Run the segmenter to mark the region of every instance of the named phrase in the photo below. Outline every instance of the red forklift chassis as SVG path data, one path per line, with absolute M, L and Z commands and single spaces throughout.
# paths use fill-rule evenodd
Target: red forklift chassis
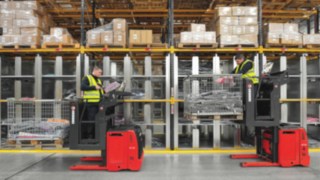
M 308 141 L 306 131 L 302 128 L 294 128 L 292 129 L 279 129 L 278 134 L 278 162 L 273 162 L 268 158 L 274 156 L 272 153 L 272 131 L 268 130 L 264 131 L 262 139 L 262 152 L 260 155 L 256 154 L 240 155 L 231 155 L 231 159 L 242 159 L 261 158 L 266 161 L 260 162 L 244 162 L 240 164 L 244 167 L 254 167 L 277 166 L 286 167 L 299 166 L 303 166 L 307 167 L 310 163 L 310 157 L 308 151 Z
M 260 162 L 247 162 L 241 163 L 241 167 L 254 167 L 277 166 L 285 167 L 300 166 L 309 166 L 310 162 L 310 157 L 308 151 L 308 138 L 305 129 L 281 124 L 280 121 L 281 117 L 280 110 L 280 87 L 287 82 L 288 76 L 287 72 L 283 71 L 264 76 L 261 77 L 257 92 L 253 92 L 253 83 L 247 79 L 244 79 L 244 94 L 243 99 L 245 104 L 244 119 L 245 126 L 255 128 L 256 150 L 256 154 L 231 155 L 231 159 L 243 159 L 260 158 L 265 161 Z
M 99 165 L 75 165 L 69 168 L 72 170 L 103 170 L 114 171 L 127 170 L 136 171 L 140 170 L 143 161 L 144 155 L 141 144 L 138 142 L 140 141 L 138 132 L 136 132 L 133 128 L 129 127 L 124 127 L 120 128 L 111 130 L 106 133 L 106 156 L 96 157 L 85 157 L 81 158 L 81 161 L 92 162 L 106 162 L 106 165 L 97 164 Z

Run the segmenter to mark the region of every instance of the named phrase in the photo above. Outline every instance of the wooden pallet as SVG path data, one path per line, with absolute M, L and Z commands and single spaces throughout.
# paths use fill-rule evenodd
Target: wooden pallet
M 87 44 L 86 47 L 87 48 L 106 48 L 104 49 L 113 48 L 124 48 L 127 46 L 125 44 L 121 45 L 109 45 L 105 44 L 95 45 L 91 45 Z
M 215 48 L 217 47 L 217 43 L 179 43 L 178 46 L 178 48 Z
M 222 114 L 220 115 L 185 115 L 185 118 L 189 120 L 195 121 L 200 120 L 243 120 L 243 114 L 226 115 Z
M 257 47 L 256 48 L 260 46 L 257 44 L 240 44 L 228 45 L 220 44 L 220 48 L 230 47 L 237 48 L 253 47 Z
M 276 43 L 278 44 L 268 43 L 264 46 L 267 48 L 273 48 L 271 47 L 278 48 L 302 48 L 303 46 L 304 45 L 298 44 L 280 44 Z
M 64 48 L 80 48 L 80 44 L 78 43 L 43 43 L 41 47 L 41 48 L 45 49 L 43 48 L 61 48 L 59 49 Z
M 59 139 L 51 140 L 7 140 L 6 145 L 6 146 L 11 147 L 18 149 L 25 148 L 25 147 L 29 147 L 37 149 L 41 149 L 45 147 L 60 149 L 63 148 L 64 140 L 60 138 Z
M 146 43 L 148 44 L 129 44 L 129 48 L 166 48 L 168 47 L 166 43 L 150 43 L 152 44 Z
M 320 44 L 309 44 L 304 46 L 309 49 L 313 49 L 320 48 Z
M 0 45 L 0 49 L 24 49 L 28 48 L 32 49 L 36 49 L 41 46 L 37 45 L 22 45 L 16 44 L 18 45 Z

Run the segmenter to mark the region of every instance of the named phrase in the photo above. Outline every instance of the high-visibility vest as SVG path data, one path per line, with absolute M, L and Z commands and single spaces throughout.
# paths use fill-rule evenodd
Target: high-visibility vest
M 254 65 L 252 61 L 250 60 L 245 60 L 242 64 L 237 66 L 235 72 L 235 74 L 238 74 L 239 71 L 243 69 L 241 68 L 243 68 L 245 64 L 252 62 L 252 68 L 244 74 L 242 74 L 242 78 L 246 78 L 251 80 L 253 84 L 258 84 L 259 82 L 259 80 L 256 75 L 254 71 Z
M 86 101 L 87 102 L 93 103 L 98 102 L 100 102 L 100 94 L 104 94 L 104 93 L 103 89 L 99 89 L 101 90 L 87 90 L 83 92 L 83 97 Z M 102 84 L 100 79 L 99 79 L 96 81 L 94 77 L 92 75 L 88 75 L 85 77 L 87 77 L 89 82 L 89 86 L 95 86 L 99 84 L 100 85 Z

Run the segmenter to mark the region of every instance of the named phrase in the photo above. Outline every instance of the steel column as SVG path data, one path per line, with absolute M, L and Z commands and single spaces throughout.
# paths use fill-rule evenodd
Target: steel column
M 17 100 L 21 99 L 21 92 L 22 88 L 21 79 L 15 79 L 14 84 L 14 96 Z M 18 77 L 22 75 L 22 61 L 21 57 L 15 57 L 15 76 L 19 76 Z M 16 113 L 15 113 L 17 121 L 17 122 L 21 122 L 22 114 L 22 108 L 21 104 L 17 104 L 15 108 L 16 108 Z
M 174 40 L 173 36 L 174 32 L 174 12 L 173 14 L 174 6 L 174 0 L 169 0 L 168 3 L 168 29 L 168 43 L 170 47 L 173 47 L 174 45 Z M 171 104 L 170 126 L 171 135 L 170 143 L 170 149 L 173 150 L 175 146 L 174 137 L 175 131 L 174 125 L 178 123 L 175 123 L 175 115 L 178 114 L 175 110 L 177 109 L 176 105 Z M 170 52 L 170 71 L 171 77 L 170 75 L 171 93 L 171 97 L 174 97 L 177 92 L 176 93 L 174 87 L 175 77 L 173 76 L 174 72 L 174 62 L 175 56 L 173 52 Z
M 281 106 L 281 122 L 283 123 L 287 123 L 288 121 L 288 104 L 286 103 L 282 103 Z M 285 56 L 281 56 L 280 59 L 280 71 L 284 71 L 287 70 L 287 57 Z M 280 98 L 283 99 L 287 99 L 287 84 L 285 84 L 281 86 L 280 91 Z
M 83 55 L 79 54 L 76 59 L 76 73 L 75 71 L 76 79 L 76 95 L 77 97 L 81 97 L 81 81 L 82 77 L 81 73 L 82 75 L 81 70 L 81 56 Z
M 61 79 L 56 79 L 55 82 L 55 100 L 62 100 L 63 98 L 63 94 L 62 96 L 63 90 L 63 83 Z M 62 56 L 57 56 L 55 62 L 55 75 L 58 76 L 62 76 L 63 74 L 63 63 Z M 54 111 L 55 112 L 54 115 L 55 118 L 61 118 L 61 104 L 56 104 Z
M 42 99 L 42 57 L 39 55 L 37 55 L 35 59 L 35 87 L 35 91 L 34 95 L 36 99 Z M 36 121 L 41 121 L 41 102 L 36 102 L 35 109 L 35 117 Z
M 258 30 L 259 28 L 258 36 L 258 40 L 259 46 L 263 46 L 263 28 L 262 11 L 262 4 L 263 6 L 262 0 L 257 0 L 258 2 L 257 1 L 258 8 L 257 6 L 258 12 Z M 259 52 L 259 71 L 257 75 L 261 76 L 261 71 L 263 67 L 263 53 Z
M 152 119 L 152 115 L 153 109 L 152 111 L 151 103 L 144 103 L 144 120 L 147 125 L 146 127 L 145 138 L 145 147 L 148 148 L 152 148 L 152 128 L 151 124 L 152 122 L 151 117 Z M 145 76 L 152 76 L 152 61 L 151 56 L 146 56 L 145 59 L 144 64 L 145 64 L 144 68 Z M 145 98 L 148 99 L 152 99 L 152 83 L 150 78 L 149 78 L 145 80 Z
M 111 65 L 110 58 L 109 56 L 104 56 L 103 59 L 103 75 L 105 76 L 109 76 L 111 75 L 110 68 Z M 104 88 L 105 87 L 106 87 L 109 82 L 109 80 L 107 80 L 103 81 Z
M 198 121 L 193 121 L 193 124 L 198 124 L 192 126 L 192 147 L 195 148 L 199 148 L 200 146 L 200 142 L 199 144 L 200 138 L 200 134 L 199 129 L 197 125 L 200 124 L 200 120 L 196 120 Z M 192 59 L 192 75 L 198 75 L 199 73 L 199 57 L 197 56 L 193 56 Z M 191 91 L 196 97 L 199 93 L 200 88 L 199 86 L 199 82 L 198 80 L 194 80 L 193 82 L 192 80 L 192 91 Z
M 128 56 L 124 57 L 124 81 L 126 84 L 125 91 L 131 92 L 131 86 L 132 68 L 132 62 L 130 56 L 126 55 Z M 124 104 L 124 115 L 126 122 L 129 122 L 132 118 L 132 113 L 131 109 L 132 107 L 131 103 L 128 103 Z
M 170 147 L 171 134 L 170 127 L 170 106 L 171 106 L 169 102 L 167 102 L 166 105 L 166 114 L 165 119 L 166 123 L 166 148 L 169 149 Z M 170 57 L 168 56 L 166 56 L 165 67 L 165 74 L 166 90 L 165 98 L 168 99 L 170 99 L 170 65 Z
M 300 70 L 301 74 L 300 79 L 300 98 L 302 99 L 306 99 L 307 97 L 307 61 L 306 56 L 304 53 L 300 58 Z M 303 128 L 307 129 L 307 102 L 302 102 L 304 101 L 300 102 L 300 124 Z

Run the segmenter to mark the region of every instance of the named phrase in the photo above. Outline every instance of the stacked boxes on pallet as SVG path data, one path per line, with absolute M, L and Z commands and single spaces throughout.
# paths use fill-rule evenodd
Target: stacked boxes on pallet
M 148 45 L 153 43 L 153 37 L 152 30 L 130 30 L 129 35 L 130 33 L 129 38 L 130 46 L 137 45 Z
M 111 23 L 92 29 L 87 32 L 87 46 L 93 46 L 108 45 L 112 45 L 125 47 L 126 45 L 127 37 L 127 24 L 125 19 L 116 18 L 118 19 L 113 19 Z
M 180 35 L 180 43 L 183 44 L 216 44 L 216 32 L 212 31 L 206 31 L 206 27 L 205 24 L 191 24 L 190 29 L 190 31 L 186 32 L 181 32 Z
M 301 45 L 302 43 L 302 35 L 303 34 L 299 33 L 299 28 L 298 24 L 294 23 L 269 23 L 267 28 L 268 32 L 267 30 L 266 40 L 265 41 L 267 45 L 279 45 L 277 44 L 284 45 Z
M 233 7 L 219 7 L 216 12 L 216 18 L 214 18 L 215 29 L 217 33 L 218 41 L 221 46 L 228 45 L 257 45 L 258 41 L 257 36 L 258 35 L 257 8 L 248 6 L 237 6 Z
M 4 2 L 0 2 L 1 9 L 0 12 L 0 27 L 2 28 L 1 45 L 6 46 L 18 45 L 25 46 L 40 45 L 41 39 L 43 33 L 48 32 L 49 28 L 53 23 L 50 17 L 44 10 L 42 6 L 38 2 L 34 1 L 6 1 Z
M 320 44 L 320 34 L 304 34 L 303 37 L 303 45 L 315 45 L 319 46 Z
M 57 27 L 54 27 L 50 28 L 50 35 L 44 35 L 43 38 L 43 45 L 48 45 L 65 44 L 74 44 L 75 42 L 75 41 L 70 34 L 66 28 Z

